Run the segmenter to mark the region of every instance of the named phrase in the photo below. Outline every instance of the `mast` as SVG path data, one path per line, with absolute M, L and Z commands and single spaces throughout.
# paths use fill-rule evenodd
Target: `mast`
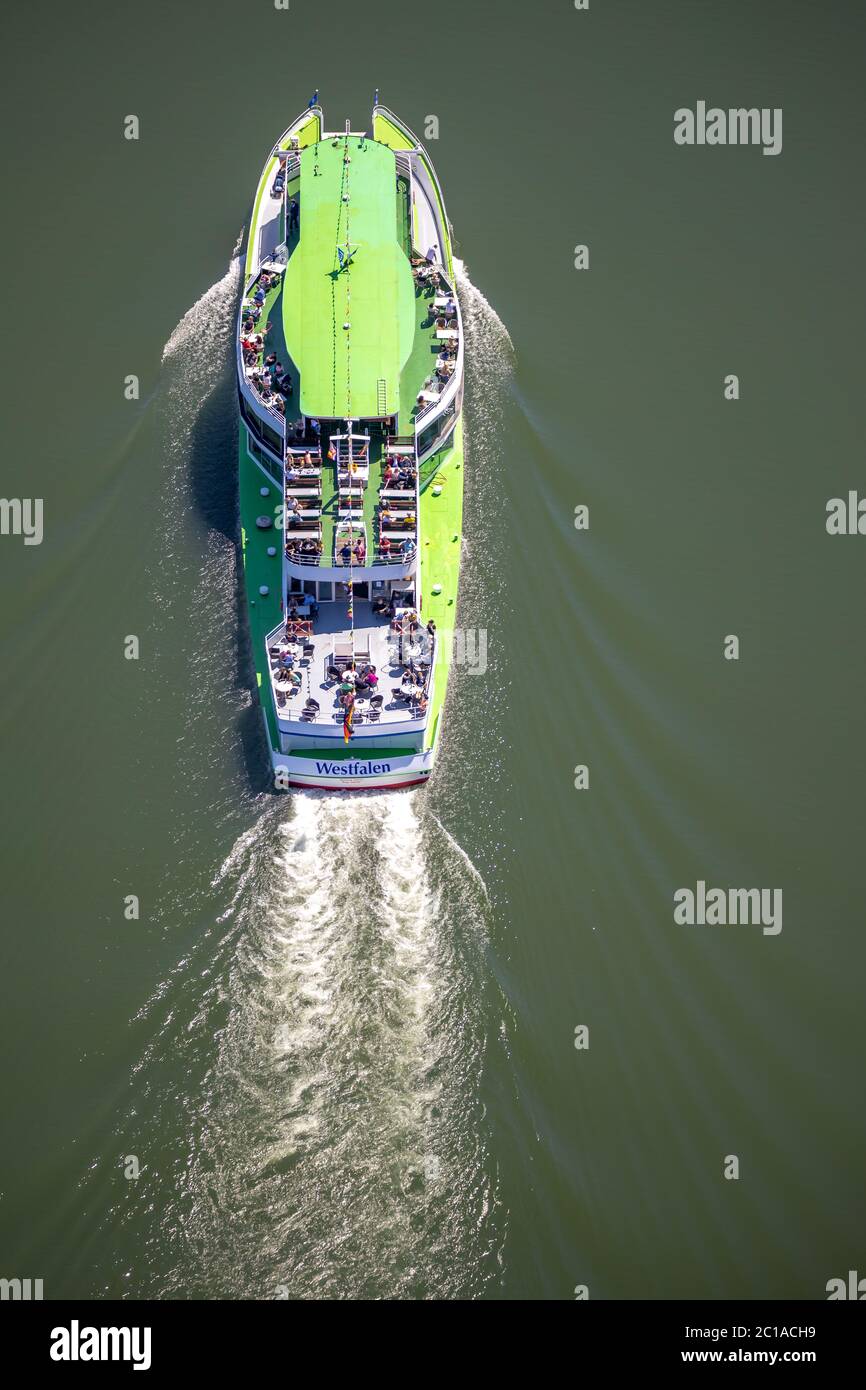
M 347 336 L 346 376 L 347 388 L 346 413 L 346 431 L 348 450 L 347 470 L 349 485 L 349 562 L 348 615 L 350 634 L 351 665 L 354 670 L 355 649 L 354 644 L 353 576 L 353 543 L 354 525 L 353 521 L 352 460 L 351 381 L 351 270 L 349 254 L 350 242 L 350 167 L 351 161 L 348 144 L 350 124 L 348 118 L 345 124 L 344 147 L 344 198 L 346 210 L 346 241 L 347 257 L 344 267 L 346 286 L 346 311 L 344 325 Z

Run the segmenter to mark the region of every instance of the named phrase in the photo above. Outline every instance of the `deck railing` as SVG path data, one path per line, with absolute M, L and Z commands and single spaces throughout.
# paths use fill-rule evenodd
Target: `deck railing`
M 384 565 L 410 565 L 417 557 L 417 543 L 413 543 L 409 549 L 399 555 L 391 553 L 383 553 L 377 550 L 367 550 L 363 565 L 356 560 L 350 565 L 338 558 L 331 558 L 322 554 L 286 553 L 286 558 L 289 563 L 310 567 L 319 567 L 327 569 L 340 569 L 348 572 L 350 568 L 357 577 L 356 582 L 366 582 L 365 571 L 373 566 Z
M 286 420 L 284 415 L 269 406 L 253 387 L 247 375 L 241 347 L 241 339 L 243 335 L 244 303 L 250 297 L 254 286 L 259 277 L 260 271 L 258 269 L 245 288 L 238 316 L 236 336 L 236 364 L 240 391 L 245 399 L 259 417 L 265 417 L 276 425 L 284 446 L 286 438 Z
M 454 401 L 460 391 L 463 377 L 464 363 L 464 334 L 459 299 L 454 287 L 448 283 L 447 277 L 440 271 L 440 278 L 444 281 L 448 295 L 455 300 L 458 338 L 457 342 L 457 354 L 453 371 L 441 390 L 437 399 L 426 404 L 416 412 L 414 420 L 416 439 L 427 426 Z M 429 447 L 424 453 L 430 453 Z

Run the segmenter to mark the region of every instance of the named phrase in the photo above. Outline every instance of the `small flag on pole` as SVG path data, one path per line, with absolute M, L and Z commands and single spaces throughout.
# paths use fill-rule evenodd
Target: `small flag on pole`
M 343 730 L 345 743 L 349 742 L 352 735 L 352 731 L 354 708 L 354 695 L 348 702 L 345 709 Z

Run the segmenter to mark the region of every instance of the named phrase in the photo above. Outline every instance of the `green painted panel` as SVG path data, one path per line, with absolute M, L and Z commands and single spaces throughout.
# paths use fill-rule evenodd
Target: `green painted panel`
M 283 299 L 283 324 L 287 347 L 300 372 L 301 409 L 307 416 L 363 418 L 398 412 L 401 368 L 412 350 L 415 326 L 415 292 L 411 268 L 397 239 L 397 182 L 393 151 L 368 139 L 341 136 L 310 147 L 301 156 L 300 241 L 287 266 Z M 347 269 L 340 271 L 337 248 L 347 244 L 357 249 Z M 385 411 L 380 408 L 379 381 L 385 381 Z M 350 164 L 343 162 L 348 149 Z

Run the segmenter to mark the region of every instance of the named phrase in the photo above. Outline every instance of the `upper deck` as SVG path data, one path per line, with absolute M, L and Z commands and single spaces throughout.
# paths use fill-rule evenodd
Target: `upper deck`
M 414 284 L 409 261 L 398 239 L 397 192 L 395 152 L 365 136 L 347 135 L 328 137 L 304 153 L 300 161 L 300 240 L 285 272 L 282 311 L 285 342 L 301 376 L 300 409 L 306 416 L 349 419 L 389 417 L 398 412 L 401 371 L 411 352 L 415 326 Z
M 463 341 L 444 206 L 425 153 L 397 135 L 377 107 L 372 125 L 379 138 L 354 134 L 322 135 L 320 118 L 301 117 L 303 140 L 289 131 L 273 153 L 260 182 L 251 230 L 237 352 L 242 413 L 269 459 L 281 463 L 298 421 L 304 418 L 390 421 L 392 433 L 414 437 L 419 460 L 439 447 L 457 418 L 462 390 Z M 261 334 L 261 343 L 254 357 L 243 351 L 240 339 Z M 265 365 L 281 367 L 279 377 L 266 377 Z

